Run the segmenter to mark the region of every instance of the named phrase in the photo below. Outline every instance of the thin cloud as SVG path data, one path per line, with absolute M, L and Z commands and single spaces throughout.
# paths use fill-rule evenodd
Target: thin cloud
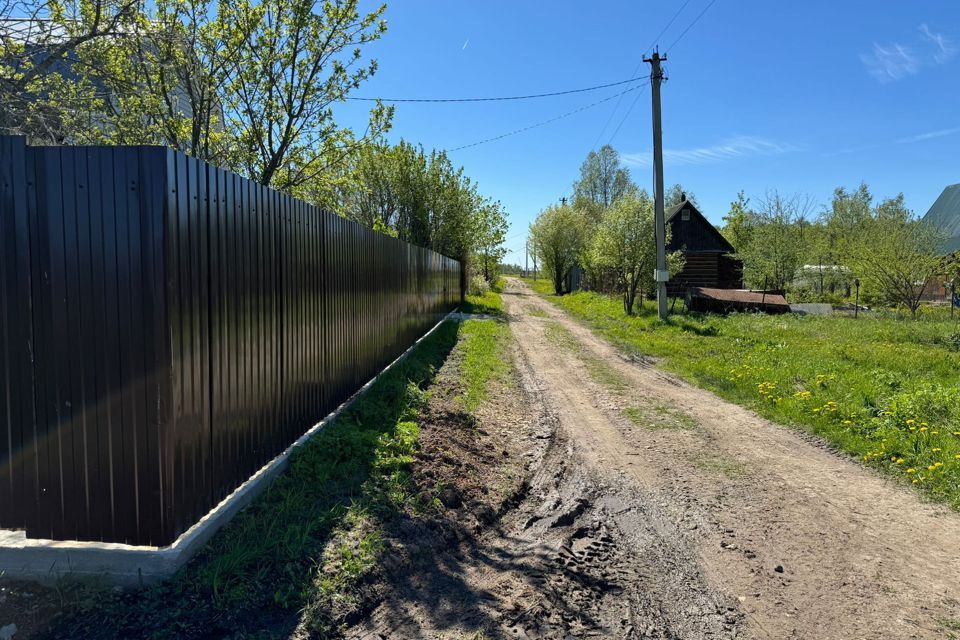
M 922 133 L 897 139 L 891 142 L 876 143 L 860 146 L 841 149 L 822 153 L 821 157 L 831 157 L 848 154 L 856 153 L 883 148 L 887 148 L 892 144 L 910 144 L 951 135 L 960 134 L 960 127 L 944 129 Z
M 960 133 L 960 127 L 955 128 L 944 129 L 920 134 L 903 138 L 896 140 L 896 143 L 901 144 L 906 144 L 952 135 Z
M 462 51 L 466 49 L 469 43 L 469 37 L 464 43 L 461 49 Z
M 936 33 L 932 31 L 926 23 L 922 23 L 919 28 L 925 39 L 929 42 L 933 44 L 936 49 L 933 55 L 934 60 L 939 64 L 947 63 L 956 53 L 957 49 L 953 42 L 941 33 Z
M 870 74 L 879 81 L 884 83 L 898 80 L 908 75 L 916 74 L 920 69 L 920 61 L 909 48 L 898 43 L 892 43 L 888 45 L 882 45 L 874 43 L 872 52 L 868 54 L 861 54 L 860 58 Z
M 713 146 L 688 149 L 664 149 L 664 163 L 672 165 L 696 165 L 718 163 L 743 158 L 759 156 L 769 156 L 801 150 L 798 146 L 774 141 L 754 136 L 738 136 Z M 648 167 L 652 165 L 652 151 L 632 154 L 624 154 L 623 159 L 626 163 L 642 167 Z

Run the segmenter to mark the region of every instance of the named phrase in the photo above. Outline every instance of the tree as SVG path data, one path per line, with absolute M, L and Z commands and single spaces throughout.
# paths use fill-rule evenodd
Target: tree
M 742 247 L 746 248 L 750 241 L 750 233 L 753 214 L 749 208 L 749 198 L 745 197 L 744 191 L 740 190 L 737 195 L 737 199 L 731 203 L 729 213 L 722 218 L 725 222 L 722 232 L 725 237 L 737 251 Z
M 647 193 L 627 195 L 619 199 L 605 213 L 590 246 L 590 251 L 596 263 L 616 272 L 618 288 L 623 292 L 624 312 L 633 316 L 635 301 L 638 295 L 642 298 L 645 291 L 652 290 L 654 283 L 653 273 L 656 267 L 656 246 L 653 202 Z M 668 256 L 668 263 L 671 273 L 676 273 L 683 269 L 683 259 L 681 251 Z M 671 239 L 667 227 L 667 243 Z
M 0 30 L 0 132 L 29 135 L 34 141 L 63 142 L 65 138 L 61 118 L 70 112 L 60 108 L 50 108 L 43 96 L 53 96 L 60 105 L 76 111 L 88 109 L 97 96 L 87 88 L 72 87 L 69 61 L 80 47 L 103 39 L 121 36 L 139 19 L 141 0 L 0 0 L 0 15 L 5 18 Z
M 561 296 L 564 292 L 564 283 L 585 243 L 586 237 L 583 218 L 569 205 L 549 207 L 540 213 L 531 228 L 531 236 L 541 263 L 550 276 L 553 283 L 555 293 Z
M 859 231 L 872 216 L 872 203 L 873 197 L 865 183 L 861 183 L 855 191 L 849 191 L 843 187 L 837 187 L 834 191 L 831 207 L 821 215 L 820 221 L 824 231 L 824 236 L 817 250 L 819 262 L 832 265 L 845 266 L 858 241 L 857 236 Z
M 695 196 L 692 192 L 685 190 L 681 184 L 677 183 L 672 186 L 665 191 L 664 204 L 666 210 L 680 203 L 684 197 L 695 206 L 699 207 L 698 203 Z
M 905 206 L 902 193 L 895 198 L 885 200 L 878 205 L 867 219 L 857 221 L 857 242 L 850 245 L 850 263 L 856 274 L 888 304 L 902 305 L 911 311 L 911 316 L 915 318 L 926 289 L 932 279 L 943 272 L 945 259 L 936 252 L 944 239 L 944 233 L 934 226 L 916 219 Z
M 71 0 L 71 12 L 58 10 L 59 4 L 44 5 L 56 35 L 19 48 L 26 61 L 18 66 L 0 63 L 0 89 L 9 92 L 25 82 L 26 117 L 17 119 L 4 104 L 4 121 L 24 122 L 21 131 L 56 143 L 162 144 L 231 169 L 254 180 L 301 197 L 327 201 L 346 175 L 343 169 L 357 150 L 389 128 L 393 109 L 378 103 L 371 109 L 365 134 L 358 140 L 351 129 L 337 125 L 332 108 L 377 71 L 376 60 L 363 61 L 363 49 L 385 32 L 382 6 L 368 13 L 359 11 L 358 0 L 333 0 L 319 4 L 311 0 L 158 0 L 152 3 L 116 4 L 127 0 Z M 64 33 L 72 34 L 63 45 L 56 44 Z M 95 17 L 97 8 L 104 8 L 102 20 Z
M 423 147 L 402 141 L 393 147 L 382 141 L 362 148 L 355 155 L 353 165 L 347 175 L 336 188 L 332 203 L 346 217 L 404 240 L 460 259 L 465 266 L 475 260 L 490 280 L 495 278 L 496 266 L 505 253 L 502 246 L 507 230 L 506 215 L 501 204 L 484 197 L 479 192 L 476 184 L 466 177 L 462 168 L 455 168 L 445 153 L 436 151 L 426 152 Z
M 591 151 L 580 166 L 580 177 L 573 185 L 575 206 L 589 213 L 596 222 L 604 210 L 618 199 L 635 187 L 630 178 L 629 170 L 621 164 L 619 154 L 611 145 L 605 145 L 597 151 Z
M 509 225 L 504 211 L 500 202 L 486 202 L 479 208 L 477 220 L 476 248 L 484 278 L 492 284 L 498 276 L 498 268 L 501 261 L 508 251 L 503 245 Z
M 807 254 L 802 223 L 807 218 L 812 207 L 809 198 L 800 196 L 786 197 L 774 191 L 768 193 L 755 212 L 745 218 L 741 237 L 747 239 L 737 248 L 737 257 L 743 261 L 745 278 L 752 286 L 784 290 L 790 284 Z
M 320 12 L 314 12 L 315 0 L 222 0 L 241 3 L 239 13 L 262 12 L 262 18 L 229 63 L 229 80 L 224 101 L 226 126 L 235 132 L 236 166 L 257 182 L 285 190 L 315 179 L 326 171 L 327 165 L 356 143 L 350 130 L 338 126 L 333 118 L 332 105 L 340 101 L 377 71 L 376 59 L 362 65 L 362 46 L 379 39 L 387 28 L 382 18 L 385 4 L 367 14 L 358 11 L 358 0 L 340 0 L 322 3 Z M 379 103 L 370 113 L 368 132 L 375 136 L 387 129 L 392 111 Z

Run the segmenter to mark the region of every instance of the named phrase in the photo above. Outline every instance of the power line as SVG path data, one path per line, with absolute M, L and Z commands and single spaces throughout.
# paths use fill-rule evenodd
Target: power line
M 641 60 L 637 65 L 631 75 L 635 77 L 643 64 L 643 59 L 647 54 L 672 25 L 683 11 L 689 4 L 692 0 L 686 0 L 674 14 L 647 48 L 641 54 Z M 595 150 L 619 108 L 621 100 L 618 100 L 593 145 L 591 150 Z M 631 106 L 631 110 L 639 98 L 639 94 Z M 623 125 L 618 125 L 617 131 Z
M 647 80 L 645 76 L 633 77 L 628 79 L 616 82 L 588 87 L 547 93 L 511 96 L 460 98 L 382 98 L 358 97 L 347 97 L 346 100 L 361 101 L 378 101 L 396 103 L 455 103 L 523 100 L 566 95 L 587 92 Z
M 665 50 L 665 54 L 669 53 L 673 48 L 686 34 L 703 16 L 717 0 L 710 0 L 710 1 L 691 23 L 684 30 L 669 47 Z
M 618 125 L 611 135 L 608 141 L 608 145 L 612 143 L 619 131 L 627 120 L 635 107 L 640 98 L 644 92 L 640 92 L 636 96 L 626 112 Z M 644 85 L 644 89 L 645 87 L 648 85 Z
M 557 121 L 597 106 L 630 92 L 646 87 L 650 82 L 645 82 L 644 84 L 632 87 L 603 99 L 562 114 L 553 118 L 502 134 L 497 136 L 446 150 L 451 152 L 473 147 L 495 141 L 534 129 Z
M 665 56 L 667 51 L 672 50 L 674 46 L 678 43 L 703 16 L 717 0 L 711 0 L 704 8 L 687 26 L 667 49 L 664 54 Z M 624 116 L 617 128 L 611 136 L 607 144 L 611 143 L 620 129 L 626 121 L 639 99 L 640 95 L 638 94 Z M 687 0 L 680 10 L 681 12 L 691 0 Z M 670 22 L 672 23 L 679 14 L 679 11 Z M 663 35 L 665 29 L 658 38 Z M 636 69 L 633 74 L 636 75 Z

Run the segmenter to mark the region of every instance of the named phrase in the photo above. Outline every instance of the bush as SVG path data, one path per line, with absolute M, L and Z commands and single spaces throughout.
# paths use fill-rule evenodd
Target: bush
M 469 287 L 469 295 L 478 296 L 482 296 L 490 291 L 490 285 L 482 275 L 473 275 L 470 280 Z

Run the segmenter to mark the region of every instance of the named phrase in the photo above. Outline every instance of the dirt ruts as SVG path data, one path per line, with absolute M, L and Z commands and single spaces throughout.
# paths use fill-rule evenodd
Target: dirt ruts
M 662 588 L 684 571 L 705 576 L 703 588 L 716 602 L 733 603 L 744 622 L 739 627 L 748 638 L 950 638 L 960 627 L 960 517 L 944 507 L 925 503 L 916 494 L 797 431 L 770 422 L 660 371 L 648 361 L 625 358 L 607 343 L 534 294 L 522 283 L 512 279 L 505 296 L 513 330 L 526 364 L 542 387 L 544 403 L 556 413 L 561 431 L 600 480 L 616 488 L 616 496 L 633 495 L 624 505 L 638 515 L 635 530 L 643 537 L 643 522 L 652 523 L 663 543 L 650 560 L 650 568 L 659 574 L 645 583 L 644 588 Z M 710 628 L 695 625 L 696 613 L 692 622 L 679 637 L 712 637 Z
M 466 473 L 444 517 L 443 535 L 411 533 L 415 550 L 390 570 L 382 602 L 346 634 L 354 638 L 792 638 L 813 639 L 960 638 L 960 518 L 797 431 L 770 422 L 657 369 L 652 361 L 624 356 L 514 279 L 504 295 L 513 337 L 513 383 L 500 386 L 479 413 L 474 452 L 458 448 L 461 463 L 492 470 L 488 449 L 523 463 L 515 469 L 521 480 L 493 500 L 478 499 L 496 479 L 493 473 Z M 447 427 L 441 419 L 434 424 L 437 448 L 442 448 Z

